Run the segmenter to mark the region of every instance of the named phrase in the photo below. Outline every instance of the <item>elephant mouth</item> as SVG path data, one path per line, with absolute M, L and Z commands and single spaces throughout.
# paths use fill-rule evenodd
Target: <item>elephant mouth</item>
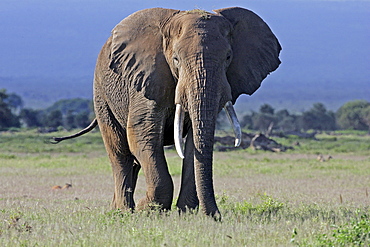
M 175 147 L 178 154 L 183 160 L 185 158 L 184 153 L 183 142 L 184 144 L 183 135 L 183 130 L 185 113 L 184 109 L 181 104 L 176 104 L 175 116 L 174 123 L 174 137 Z M 241 128 L 231 101 L 229 101 L 225 104 L 224 109 L 233 128 L 233 130 L 235 137 L 235 147 L 238 147 L 241 143 L 241 138 L 242 134 L 241 132 Z

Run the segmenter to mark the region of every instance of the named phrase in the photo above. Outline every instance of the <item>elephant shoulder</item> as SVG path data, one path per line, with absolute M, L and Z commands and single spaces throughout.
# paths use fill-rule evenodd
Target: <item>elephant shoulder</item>
M 124 19 L 113 28 L 111 37 L 111 63 L 110 67 L 118 72 L 119 68 L 122 70 L 131 68 L 134 63 L 147 60 L 151 60 L 155 61 L 157 55 L 163 53 L 162 44 L 162 35 L 160 31 L 161 23 L 177 12 L 176 10 L 157 8 L 152 8 L 139 11 L 132 14 Z M 122 65 L 126 65 L 126 67 L 122 67 Z

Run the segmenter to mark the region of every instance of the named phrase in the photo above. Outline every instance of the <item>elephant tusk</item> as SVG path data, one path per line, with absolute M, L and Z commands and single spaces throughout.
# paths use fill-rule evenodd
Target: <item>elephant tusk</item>
M 233 106 L 230 100 L 225 104 L 224 108 L 229 120 L 232 125 L 235 136 L 235 147 L 236 147 L 240 146 L 241 142 L 241 135 L 242 137 L 241 128 L 238 120 Z
M 183 134 L 184 116 L 185 114 L 180 104 L 176 104 L 175 118 L 174 121 L 174 137 L 175 147 L 177 152 L 180 157 L 180 158 L 184 159 L 183 142 L 183 137 L 182 139 Z

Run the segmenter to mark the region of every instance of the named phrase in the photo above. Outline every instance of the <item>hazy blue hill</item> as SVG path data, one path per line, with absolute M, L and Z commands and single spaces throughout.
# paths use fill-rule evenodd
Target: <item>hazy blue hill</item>
M 271 79 L 263 82 L 262 87 L 251 96 L 243 96 L 238 99 L 236 108 L 240 111 L 249 110 L 257 111 L 262 104 L 267 103 L 274 107 L 276 109 L 287 109 L 293 112 L 302 112 L 311 108 L 314 103 L 322 103 L 329 109 L 335 111 L 346 102 L 358 99 L 364 99 L 370 101 L 370 89 L 369 82 L 365 81 L 360 81 L 348 82 L 344 81 L 340 83 L 335 81 L 314 81 L 310 82 L 304 81 L 289 82 Z
M 351 86 L 345 87 L 335 82 L 328 81 L 323 83 L 314 81 L 309 83 L 303 82 L 289 83 L 284 81 L 280 81 L 272 77 L 264 81 L 261 87 L 256 93 L 251 96 L 243 96 L 238 99 L 236 107 L 238 111 L 254 110 L 257 111 L 262 104 L 267 103 L 278 109 L 288 109 L 293 112 L 301 112 L 310 108 L 313 103 L 320 102 L 324 103 L 327 108 L 332 110 L 336 110 L 346 102 L 356 99 L 364 99 L 370 101 L 370 96 L 369 83 L 364 81 L 362 82 L 356 81 L 351 83 Z M 87 77 L 53 78 L 34 77 L 14 78 L 0 78 L 0 87 L 5 87 L 10 92 L 15 92 L 23 98 L 27 107 L 38 108 L 45 108 L 51 105 L 58 100 L 62 99 L 79 98 L 92 98 L 92 78 Z
M 54 0 L 46 1 L 42 0 L 24 1 L 2 0 L 0 4 L 0 87 L 19 94 L 25 99 L 26 106 L 38 108 L 48 106 L 60 99 L 79 97 L 92 98 L 92 81 L 95 62 L 100 49 L 109 35 L 111 30 L 121 19 L 140 9 L 152 7 L 164 7 L 187 10 L 197 8 L 208 10 L 232 6 L 239 6 L 251 9 L 258 14 L 267 22 L 279 39 L 283 48 L 281 55 L 282 65 L 263 84 L 260 90 L 251 97 L 242 97 L 238 102 L 238 109 L 257 109 L 261 103 L 268 103 L 278 108 L 287 108 L 296 111 L 309 108 L 314 102 L 322 102 L 331 109 L 335 109 L 345 102 L 354 99 L 363 99 L 370 100 L 370 34 L 369 30 L 370 16 L 370 1 L 320 0 L 315 1 L 307 0 L 263 0 L 259 1 L 245 0 L 205 0 L 201 1 L 193 0 L 182 1 L 158 0 L 154 5 L 152 1 L 112 0 L 108 1 L 98 0 Z
M 32 107 L 30 108 L 40 109 L 48 107 L 60 99 L 83 98 L 92 98 L 92 78 L 88 77 L 60 77 L 56 78 L 52 77 L 20 77 L 18 78 L 0 78 L 0 88 L 6 88 L 8 92 L 14 92 L 21 96 L 24 101 L 26 107 Z

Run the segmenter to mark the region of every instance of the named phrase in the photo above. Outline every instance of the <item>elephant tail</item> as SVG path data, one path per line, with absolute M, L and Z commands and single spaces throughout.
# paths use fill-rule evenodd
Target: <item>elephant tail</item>
M 53 137 L 51 141 L 49 141 L 53 144 L 56 144 L 64 140 L 71 139 L 78 137 L 87 133 L 94 129 L 98 124 L 96 117 L 90 124 L 89 126 L 88 126 L 84 129 L 74 134 L 68 136 L 60 137 Z

